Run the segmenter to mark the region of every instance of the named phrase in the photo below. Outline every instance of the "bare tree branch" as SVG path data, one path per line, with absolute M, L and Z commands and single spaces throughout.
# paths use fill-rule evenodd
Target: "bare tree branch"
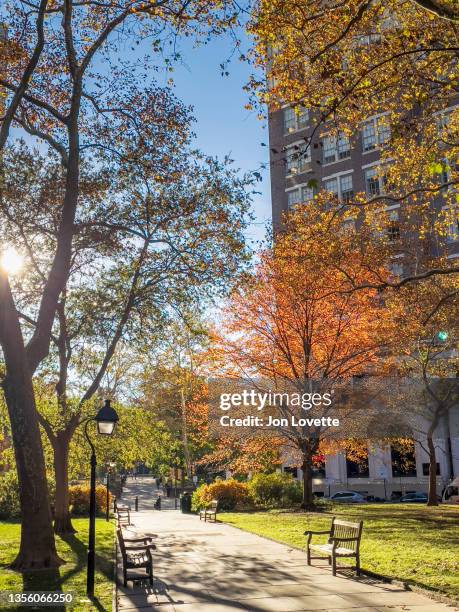
M 8 137 L 11 124 L 25 92 L 29 85 L 33 73 L 39 61 L 44 45 L 44 18 L 47 6 L 48 0 L 41 0 L 36 24 L 37 36 L 36 45 L 15 92 L 2 120 L 0 131 L 0 151 L 4 147 Z

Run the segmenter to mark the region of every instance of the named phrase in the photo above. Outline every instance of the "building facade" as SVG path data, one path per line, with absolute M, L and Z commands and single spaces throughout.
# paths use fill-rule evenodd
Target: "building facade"
M 395 499 L 407 493 L 418 491 L 428 492 L 429 459 L 424 441 L 420 440 L 412 443 L 412 448 L 404 447 L 402 452 L 398 447 L 372 440 L 367 443 L 368 454 L 366 458 L 361 458 L 358 462 L 348 458 L 344 451 L 325 456 L 322 465 L 314 470 L 313 490 L 317 495 L 327 497 L 341 490 L 352 490 L 382 499 Z M 459 408 L 450 412 L 448 424 L 441 436 L 434 439 L 437 458 L 437 492 L 440 496 L 445 486 L 459 474 Z M 285 459 L 281 469 L 301 481 L 302 473 L 300 468 L 295 466 L 295 461 Z
M 313 119 L 307 109 L 285 107 L 269 114 L 269 136 L 271 179 L 272 217 L 274 233 L 281 228 L 283 216 L 292 206 L 310 201 L 319 190 L 327 190 L 344 203 L 352 199 L 355 193 L 364 192 L 370 197 L 383 193 L 384 185 L 379 169 L 381 149 L 390 137 L 390 127 L 387 122 L 387 116 L 383 113 L 368 118 L 351 138 L 341 135 L 327 135 L 326 128 L 319 134 L 315 129 Z M 383 498 L 396 497 L 412 491 L 428 491 L 428 456 L 422 440 L 414 444 L 407 462 L 401 462 L 395 450 L 389 447 L 368 442 L 368 459 L 357 466 L 342 453 L 326 456 L 323 466 L 317 471 L 313 490 L 320 495 L 328 495 L 343 489 L 350 489 Z M 459 475 L 459 410 L 452 411 L 444 434 L 436 440 L 437 452 L 438 494 L 454 476 Z M 459 222 L 456 217 L 451 219 L 446 240 L 447 255 L 452 259 L 459 257 Z M 389 215 L 390 238 L 400 238 L 400 204 L 383 207 Z M 301 469 L 290 460 L 286 460 L 282 469 L 301 479 Z M 395 256 L 392 263 L 395 275 L 403 276 L 403 259 Z M 450 109 L 444 109 L 446 119 Z

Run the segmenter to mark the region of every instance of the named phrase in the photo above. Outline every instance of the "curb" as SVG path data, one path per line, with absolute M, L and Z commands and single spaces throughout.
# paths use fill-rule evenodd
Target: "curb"
M 118 588 L 117 571 L 118 573 L 117 560 L 117 548 L 116 525 L 116 521 L 115 519 L 114 527 L 113 550 L 112 555 L 113 553 L 113 577 L 112 600 L 112 612 L 118 612 L 118 600 L 117 596 Z

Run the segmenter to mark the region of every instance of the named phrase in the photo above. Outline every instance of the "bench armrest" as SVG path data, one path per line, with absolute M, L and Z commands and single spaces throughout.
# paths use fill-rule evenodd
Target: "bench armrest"
M 304 532 L 304 535 L 321 535 L 330 534 L 330 530 L 322 531 L 314 531 L 308 530 Z

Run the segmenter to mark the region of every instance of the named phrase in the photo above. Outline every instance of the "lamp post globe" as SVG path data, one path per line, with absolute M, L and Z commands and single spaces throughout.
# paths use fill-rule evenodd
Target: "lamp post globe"
M 112 435 L 117 422 L 118 422 L 119 418 L 115 410 L 111 405 L 111 402 L 108 398 L 100 409 L 97 414 L 95 418 L 97 425 L 98 433 L 102 435 Z

